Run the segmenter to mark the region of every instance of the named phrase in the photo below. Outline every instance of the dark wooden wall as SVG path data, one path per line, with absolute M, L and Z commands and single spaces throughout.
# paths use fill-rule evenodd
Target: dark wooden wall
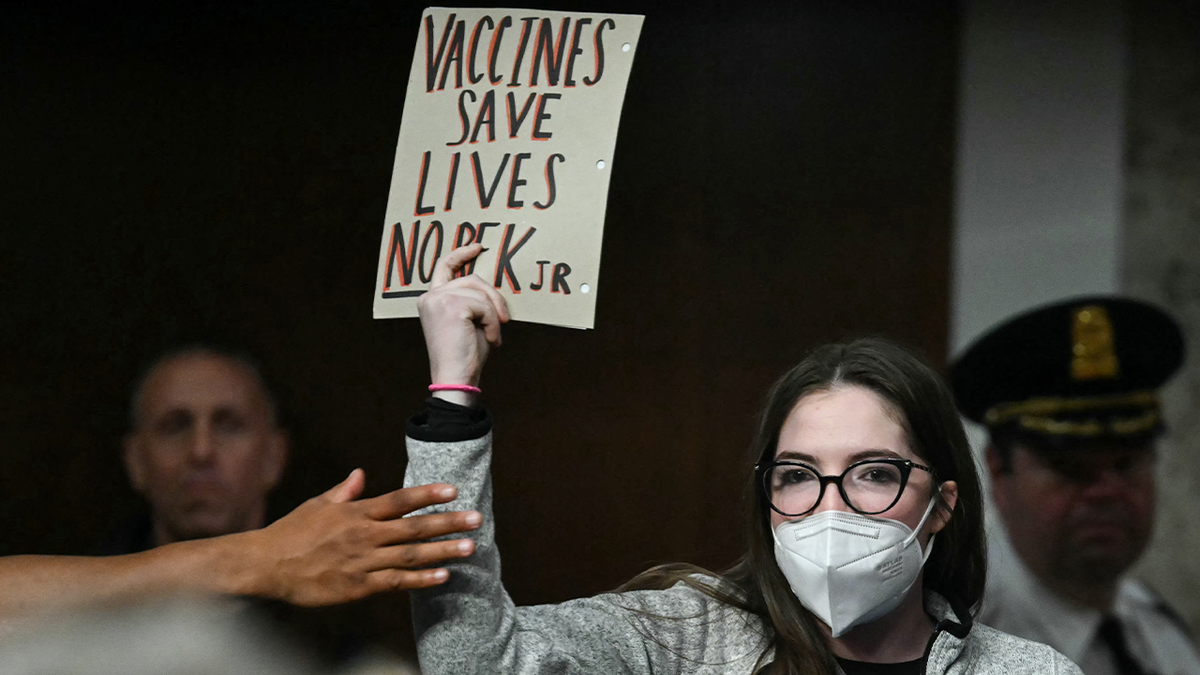
M 428 375 L 420 329 L 415 320 L 372 321 L 371 302 L 376 256 L 405 87 L 421 6 L 401 3 L 176 3 L 149 5 L 116 2 L 0 9 L 0 524 L 0 554 L 85 552 L 110 526 L 139 508 L 117 462 L 129 383 L 147 357 L 175 340 L 214 337 L 243 343 L 261 355 L 281 392 L 294 438 L 294 458 L 276 500 L 283 511 L 336 482 L 355 465 L 367 468 L 371 494 L 393 489 L 403 480 L 403 421 L 422 404 Z M 887 333 L 938 357 L 946 352 L 958 13 L 953 3 L 751 2 L 729 3 L 579 3 L 582 9 L 647 13 L 623 114 L 609 200 L 596 331 L 511 324 L 484 377 L 486 401 L 496 415 L 496 509 L 506 582 L 519 604 L 554 601 L 611 588 L 652 563 L 682 559 L 718 568 L 737 556 L 740 465 L 756 409 L 771 381 L 812 345 L 857 334 Z M 393 595 L 312 616 L 355 625 L 400 651 L 411 648 L 405 599 Z

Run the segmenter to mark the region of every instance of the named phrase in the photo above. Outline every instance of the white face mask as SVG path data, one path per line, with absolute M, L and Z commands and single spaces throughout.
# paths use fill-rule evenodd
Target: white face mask
M 916 537 L 936 505 L 933 497 L 915 531 L 899 521 L 850 512 L 828 511 L 782 523 L 773 531 L 776 561 L 800 602 L 831 628 L 833 637 L 839 637 L 855 626 L 878 619 L 899 606 L 916 580 L 932 549 L 932 536 L 923 555 Z

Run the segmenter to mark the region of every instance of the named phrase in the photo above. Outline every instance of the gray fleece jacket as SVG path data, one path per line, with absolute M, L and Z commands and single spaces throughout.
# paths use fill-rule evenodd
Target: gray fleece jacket
M 420 664 L 425 675 L 518 674 L 752 674 L 769 642 L 771 630 L 760 617 L 730 607 L 681 583 L 667 590 L 604 594 L 553 605 L 515 607 L 500 581 L 500 559 L 494 540 L 490 470 L 492 435 L 488 435 L 469 441 L 433 443 L 408 438 L 408 464 L 405 487 L 442 481 L 458 486 L 460 496 L 454 503 L 427 508 L 424 512 L 476 509 L 483 515 L 483 525 L 471 535 L 477 551 L 467 559 L 449 563 L 450 579 L 443 585 L 411 593 Z M 962 639 L 943 629 L 930 643 L 926 675 L 992 675 L 1047 674 L 1080 675 L 1079 668 L 1052 648 L 975 624 Z M 933 595 L 928 609 L 953 620 L 949 605 Z

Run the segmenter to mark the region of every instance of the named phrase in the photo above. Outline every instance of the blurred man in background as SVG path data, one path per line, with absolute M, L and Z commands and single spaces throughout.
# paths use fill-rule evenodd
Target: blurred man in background
M 131 401 L 131 430 L 125 439 L 123 459 L 131 485 L 147 500 L 149 512 L 124 524 L 104 545 L 102 554 L 134 553 L 169 544 L 257 530 L 268 524 L 268 496 L 280 481 L 288 456 L 288 436 L 280 426 L 277 401 L 254 360 L 232 351 L 201 345 L 172 350 L 159 358 L 136 384 Z M 277 625 L 333 663 L 346 663 L 360 658 L 371 649 L 368 618 L 352 608 L 312 610 L 294 608 L 278 603 L 256 602 L 257 608 L 272 617 Z
M 169 543 L 246 531 L 263 527 L 267 521 L 267 497 L 280 480 L 288 455 L 288 435 L 278 426 L 276 403 L 257 367 L 247 357 L 203 346 L 175 350 L 158 359 L 137 384 L 131 402 L 131 430 L 124 443 L 124 463 L 132 486 L 148 500 L 150 516 L 129 524 L 103 545 L 103 554 L 136 552 Z
M 1182 621 L 1149 588 L 1125 575 L 1150 542 L 1154 522 L 1156 441 L 1164 430 L 1157 391 L 1183 363 L 1184 341 L 1178 325 L 1160 309 L 1138 301 L 1112 297 L 1089 297 L 1058 303 L 1015 317 L 982 336 L 951 368 L 951 381 L 963 415 L 988 427 L 987 459 L 995 504 L 1007 533 L 992 532 L 988 586 L 981 621 L 1007 632 L 1049 644 L 1077 662 L 1087 675 L 1200 674 L 1200 659 Z

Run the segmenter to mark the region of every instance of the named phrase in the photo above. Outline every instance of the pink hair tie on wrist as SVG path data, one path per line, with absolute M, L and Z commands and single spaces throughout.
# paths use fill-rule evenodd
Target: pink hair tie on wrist
M 429 392 L 448 391 L 460 391 L 478 395 L 481 394 L 481 389 L 475 386 L 463 384 L 431 384 L 428 388 Z

